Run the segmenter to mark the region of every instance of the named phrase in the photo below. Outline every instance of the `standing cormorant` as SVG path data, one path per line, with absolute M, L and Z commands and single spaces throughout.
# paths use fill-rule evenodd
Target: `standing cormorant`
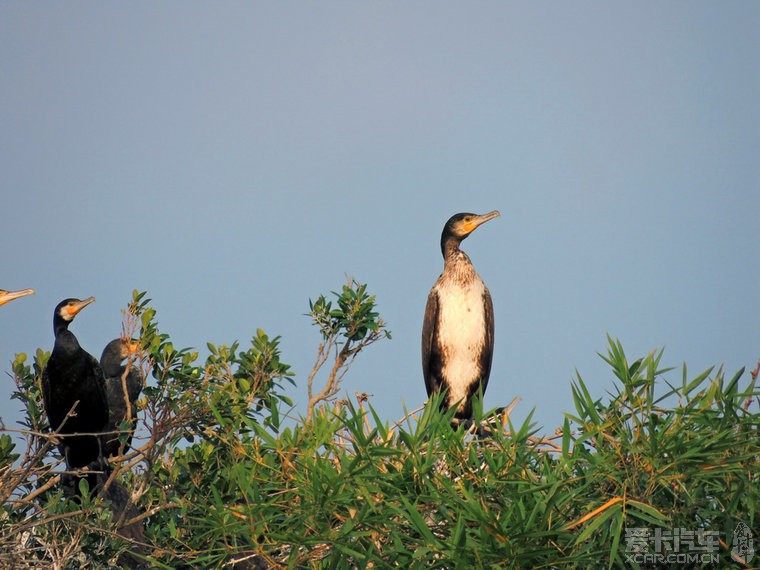
M 35 289 L 26 289 L 18 291 L 9 291 L 0 289 L 0 306 L 1 306 L 13 300 L 24 296 L 31 295 L 35 293 Z
M 140 346 L 137 341 L 117 338 L 107 344 L 102 354 L 100 362 L 105 378 L 106 393 L 109 411 L 109 419 L 104 432 L 109 432 L 104 437 L 103 450 L 105 457 L 115 457 L 119 455 L 121 444 L 118 431 L 122 422 L 127 420 L 130 424 L 129 432 L 125 441 L 124 451 L 130 446 L 136 423 L 137 401 L 143 386 L 143 378 L 138 368 L 134 366 L 126 366 L 121 364 L 123 360 L 136 353 Z
M 490 374 L 494 342 L 494 317 L 492 300 L 489 291 L 475 270 L 468 256 L 459 249 L 461 241 L 482 224 L 500 215 L 497 210 L 483 215 L 460 213 L 451 217 L 444 227 L 441 238 L 441 248 L 444 259 L 444 270 L 430 291 L 427 302 L 422 332 L 422 364 L 425 383 L 428 396 L 437 391 L 447 390 L 441 406 L 446 409 L 456 406 L 454 418 L 456 423 L 473 418 L 473 412 L 471 400 L 478 390 L 485 392 Z
M 83 300 L 69 298 L 58 304 L 54 312 L 54 321 L 55 344 L 42 376 L 43 401 L 51 429 L 63 435 L 59 447 L 69 469 L 78 469 L 89 466 L 104 468 L 105 464 L 101 448 L 100 437 L 96 435 L 71 435 L 81 433 L 92 434 L 102 432 L 108 420 L 108 407 L 102 369 L 97 359 L 82 349 L 76 337 L 68 328 L 75 316 L 85 307 L 95 301 L 94 297 Z M 88 478 L 91 491 L 97 478 L 92 476 Z M 73 408 L 73 413 L 67 417 Z

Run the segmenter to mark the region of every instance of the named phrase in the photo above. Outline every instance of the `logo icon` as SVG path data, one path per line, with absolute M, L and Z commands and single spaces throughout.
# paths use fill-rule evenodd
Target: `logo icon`
M 753 537 L 751 530 L 745 523 L 741 522 L 734 529 L 731 554 L 732 559 L 741 563 L 749 563 L 754 556 Z

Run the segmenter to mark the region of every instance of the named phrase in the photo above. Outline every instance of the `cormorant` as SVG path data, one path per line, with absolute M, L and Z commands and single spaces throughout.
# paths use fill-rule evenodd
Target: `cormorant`
M 124 447 L 125 451 L 130 445 L 136 424 L 137 401 L 143 386 L 143 378 L 138 368 L 134 366 L 126 366 L 121 364 L 124 359 L 137 352 L 140 346 L 136 341 L 117 338 L 107 344 L 102 354 L 100 362 L 104 374 L 109 413 L 109 419 L 104 432 L 117 432 L 123 420 L 128 420 L 131 425 Z M 104 436 L 103 450 L 106 457 L 115 457 L 119 455 L 121 445 L 118 433 L 109 433 Z
M 459 249 L 461 241 L 482 224 L 500 215 L 497 210 L 483 215 L 460 213 L 451 217 L 444 226 L 441 238 L 441 248 L 444 259 L 444 270 L 429 293 L 422 330 L 422 369 L 428 396 L 437 391 L 447 390 L 442 406 L 446 410 L 456 405 L 455 422 L 472 419 L 472 397 L 479 389 L 485 393 L 491 369 L 494 341 L 494 313 L 490 292 L 476 272 L 468 256 Z
M 9 291 L 0 289 L 0 306 L 1 306 L 17 298 L 25 296 L 34 294 L 36 290 L 30 289 L 26 289 L 18 291 Z
M 108 407 L 102 369 L 97 359 L 82 349 L 76 337 L 68 328 L 75 316 L 85 307 L 96 300 L 93 296 L 84 300 L 69 298 L 56 305 L 53 318 L 55 338 L 54 348 L 44 370 L 42 379 L 43 399 L 51 429 L 63 435 L 59 447 L 69 469 L 78 469 L 96 464 L 96 468 L 105 468 L 99 435 L 73 435 L 82 433 L 97 434 L 103 430 L 108 420 Z M 88 478 L 91 491 L 97 479 L 96 475 Z M 73 413 L 67 417 L 73 408 Z

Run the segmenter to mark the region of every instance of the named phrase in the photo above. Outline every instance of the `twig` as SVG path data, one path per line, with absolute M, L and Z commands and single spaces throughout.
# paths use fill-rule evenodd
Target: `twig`
M 408 412 L 404 417 L 399 420 L 394 424 L 393 428 L 397 428 L 401 426 L 405 422 L 410 418 L 415 416 L 414 415 L 424 410 L 427 402 L 419 407 L 413 410 Z

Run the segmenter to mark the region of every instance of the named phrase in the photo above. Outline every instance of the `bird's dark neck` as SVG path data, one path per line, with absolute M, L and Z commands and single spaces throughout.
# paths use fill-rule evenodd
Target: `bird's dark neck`
M 121 365 L 120 354 L 110 352 L 101 356 L 101 367 L 106 377 L 113 377 L 120 376 L 125 368 Z
M 67 331 L 70 323 L 71 322 L 66 320 L 58 314 L 54 314 L 53 323 L 54 334 L 56 337 L 63 331 Z
M 55 342 L 53 352 L 61 356 L 72 355 L 76 354 L 82 350 L 75 335 L 70 331 L 68 330 L 67 326 L 56 328 Z
M 446 233 L 444 233 L 441 238 L 441 249 L 445 262 L 448 263 L 449 258 L 458 253 L 463 253 L 460 249 L 461 239 Z
M 446 241 L 442 241 L 442 247 L 444 258 L 444 270 L 442 276 L 444 282 L 454 283 L 458 286 L 466 286 L 478 277 L 468 255 L 459 248 L 461 241 L 454 238 L 450 238 Z
M 448 235 L 443 235 L 441 242 L 441 248 L 444 259 L 445 265 L 448 266 L 452 264 L 464 262 L 471 263 L 467 254 L 460 250 L 461 239 Z

